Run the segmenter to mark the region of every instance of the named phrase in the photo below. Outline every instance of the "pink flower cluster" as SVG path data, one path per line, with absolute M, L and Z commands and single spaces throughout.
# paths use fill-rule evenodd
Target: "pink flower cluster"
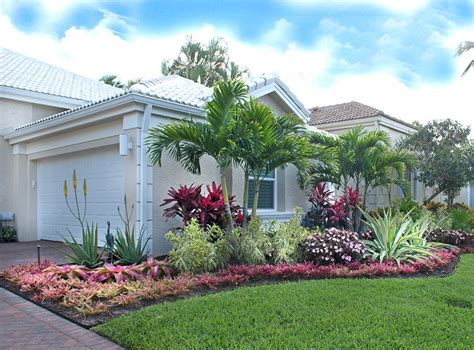
M 357 233 L 349 231 L 341 230 L 334 228 L 328 228 L 330 229 L 325 229 L 323 233 L 308 237 L 303 244 L 303 248 L 304 256 L 306 261 L 311 261 L 319 265 L 341 264 L 345 264 L 357 261 L 361 259 L 365 249 L 365 245 L 361 242 Z
M 464 232 L 465 231 L 452 230 L 440 229 L 438 228 L 428 233 L 427 238 L 428 241 L 445 243 L 453 245 L 464 248 L 470 248 L 474 249 L 474 233 Z

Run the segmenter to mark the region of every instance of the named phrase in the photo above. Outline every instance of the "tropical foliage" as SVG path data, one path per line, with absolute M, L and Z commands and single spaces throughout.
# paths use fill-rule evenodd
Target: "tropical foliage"
M 251 99 L 241 105 L 241 109 L 236 116 L 235 126 L 231 135 L 236 142 L 232 152 L 235 163 L 239 164 L 244 172 L 244 194 L 243 202 L 244 224 L 247 211 L 249 179 L 251 175 L 254 182 L 254 193 L 252 213 L 252 220 L 256 217 L 261 181 L 276 169 L 292 164 L 298 169 L 303 170 L 309 165 L 308 160 L 312 153 L 305 134 L 304 122 L 298 117 L 294 115 L 284 115 L 276 116 L 269 106 L 255 99 Z
M 123 83 L 118 77 L 116 74 L 107 74 L 102 76 L 99 80 L 108 85 L 119 88 L 123 89 L 127 89 L 141 81 L 141 78 L 134 79 L 130 80 L 127 81 L 127 83 Z
M 393 260 L 400 264 L 401 262 L 412 263 L 423 261 L 429 258 L 435 258 L 436 256 L 433 251 L 434 248 L 439 248 L 447 246 L 441 243 L 429 242 L 424 235 L 431 230 L 433 223 L 431 217 L 427 216 L 423 216 L 416 220 L 412 219 L 409 215 L 409 213 L 403 216 L 394 214 L 390 209 L 381 216 L 372 216 L 365 214 L 366 221 L 373 234 L 373 240 L 363 240 L 366 247 L 364 256 L 380 262 Z
M 187 170 L 193 173 L 201 173 L 200 159 L 205 155 L 212 157 L 216 162 L 220 171 L 222 191 L 224 196 L 225 216 L 227 232 L 230 233 L 232 226 L 232 217 L 228 199 L 229 195 L 226 178 L 226 169 L 231 165 L 233 160 L 231 150 L 236 145 L 229 137 L 235 122 L 235 116 L 238 112 L 239 107 L 246 97 L 246 85 L 242 82 L 233 80 L 219 83 L 215 86 L 211 102 L 207 106 L 207 121 L 203 122 L 190 119 L 181 120 L 175 123 L 157 126 L 151 129 L 147 141 L 151 163 L 160 166 L 163 152 L 167 152 L 171 158 L 179 162 Z
M 161 70 L 163 75 L 176 74 L 204 85 L 212 87 L 219 82 L 240 78 L 244 78 L 247 74 L 247 69 L 242 69 L 234 62 L 230 60 L 228 53 L 228 48 L 227 44 L 222 38 L 216 37 L 212 38 L 207 44 L 196 42 L 190 36 L 180 50 L 178 57 L 173 60 L 166 60 L 162 62 Z
M 147 246 L 152 236 L 146 237 L 146 231 L 143 225 L 137 234 L 135 230 L 135 225 L 131 223 L 133 215 L 134 207 L 132 204 L 130 213 L 128 210 L 127 201 L 127 197 L 124 195 L 124 205 L 125 211 L 123 214 L 118 207 L 118 213 L 124 225 L 124 230 L 117 228 L 114 244 L 112 249 L 114 257 L 115 257 L 119 260 L 115 261 L 119 264 L 124 265 L 139 264 L 143 262 L 147 259 L 149 246 Z
M 167 199 L 166 197 L 160 206 L 168 206 L 164 211 L 164 217 L 169 218 L 182 217 L 183 227 L 192 219 L 197 219 L 200 224 L 204 227 L 211 225 L 216 224 L 223 228 L 225 223 L 224 216 L 225 212 L 224 199 L 222 191 L 222 187 L 214 182 L 206 186 L 207 190 L 207 195 L 202 193 L 202 185 L 190 185 L 189 187 L 185 185 L 180 185 L 178 189 L 170 188 Z M 229 196 L 229 203 L 233 219 L 237 224 L 241 224 L 240 207 L 236 205 L 234 196 Z
M 345 202 L 349 203 L 349 191 L 346 190 L 351 182 L 357 199 L 362 194 L 362 210 L 366 207 L 367 194 L 369 190 L 378 186 L 387 186 L 393 183 L 404 188 L 405 184 L 404 174 L 406 167 L 412 165 L 412 159 L 408 153 L 402 150 L 398 151 L 393 149 L 388 133 L 382 130 L 368 131 L 359 126 L 337 137 L 319 132 L 313 132 L 310 136 L 310 141 L 314 146 L 315 150 L 313 156 L 315 162 L 299 175 L 302 186 L 315 185 L 321 182 L 328 182 L 345 191 Z M 349 208 L 349 229 L 358 231 L 361 229 L 360 210 Z
M 86 179 L 83 180 L 83 190 L 84 206 L 81 212 L 80 208 L 77 187 L 78 187 L 76 171 L 74 169 L 72 177 L 72 185 L 75 203 L 74 210 L 69 203 L 69 194 L 67 180 L 64 181 L 64 194 L 67 206 L 72 215 L 78 220 L 81 228 L 81 242 L 78 241 L 69 229 L 67 229 L 70 237 L 70 239 L 63 236 L 64 244 L 70 251 L 64 255 L 75 264 L 82 265 L 89 267 L 95 267 L 100 264 L 102 256 L 102 252 L 99 251 L 98 230 L 98 224 L 90 224 L 85 221 L 85 219 L 87 208 L 87 186 Z
M 460 56 L 466 52 L 474 48 L 474 42 L 472 41 L 463 41 L 458 47 L 456 53 L 457 56 Z M 474 68 L 474 60 L 471 60 L 471 61 L 466 67 L 462 74 L 463 77 L 473 66 Z
M 191 219 L 183 229 L 176 233 L 169 232 L 165 235 L 172 245 L 172 249 L 169 253 L 170 260 L 179 271 L 196 273 L 215 270 L 224 267 L 230 256 L 230 248 L 227 240 L 222 230 L 216 224 L 209 227 L 202 227 L 196 219 Z

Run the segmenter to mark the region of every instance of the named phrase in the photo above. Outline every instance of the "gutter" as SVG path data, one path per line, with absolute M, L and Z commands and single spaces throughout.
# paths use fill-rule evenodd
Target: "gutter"
M 152 104 L 148 103 L 145 107 L 143 116 L 140 137 L 140 150 L 139 159 L 140 163 L 139 176 L 140 181 L 139 192 L 140 196 L 139 215 L 140 224 L 145 228 L 145 235 L 152 234 L 149 229 L 148 224 L 148 213 L 147 209 L 148 197 L 148 193 L 147 189 L 148 183 L 148 163 L 147 152 L 145 146 L 145 140 L 148 135 L 150 118 L 151 118 L 152 108 Z M 152 238 L 148 241 L 148 246 L 147 248 L 148 252 L 152 252 Z

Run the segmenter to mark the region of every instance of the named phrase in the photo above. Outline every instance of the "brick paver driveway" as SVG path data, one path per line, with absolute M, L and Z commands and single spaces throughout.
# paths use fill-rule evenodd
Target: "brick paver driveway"
M 96 334 L 62 318 L 4 289 L 0 288 L 0 349 L 101 349 L 105 350 L 110 349 L 121 349 L 119 346 Z
M 110 349 L 121 349 L 119 346 L 98 335 L 52 313 L 0 287 L 0 349 Z M 7 243 L 0 243 L 0 271 L 5 270 L 9 265 L 28 263 L 37 261 L 36 245 L 41 244 L 41 259 L 48 259 L 57 263 L 63 263 L 67 262 L 62 253 L 57 249 L 66 250 L 63 244 L 59 242 L 41 241 L 33 242 Z
M 62 242 L 44 241 L 32 241 L 30 242 L 22 242 L 0 243 L 0 271 L 4 270 L 11 265 L 29 263 L 37 261 L 37 246 L 40 245 L 41 260 L 48 259 L 56 263 L 60 264 L 68 262 L 62 251 L 69 251 Z

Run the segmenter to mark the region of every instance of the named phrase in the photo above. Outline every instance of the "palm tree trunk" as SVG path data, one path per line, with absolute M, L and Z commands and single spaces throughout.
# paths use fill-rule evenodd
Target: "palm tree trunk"
M 242 228 L 245 234 L 247 227 L 248 207 L 248 199 L 249 179 L 249 173 L 245 171 L 244 176 L 244 185 L 243 200 L 243 204 L 242 209 L 243 207 L 242 224 Z
M 352 210 L 349 203 L 348 184 L 348 179 L 344 179 L 343 181 L 344 189 L 344 199 L 347 206 L 348 214 L 348 228 L 351 232 L 352 231 L 354 230 L 352 216 Z
M 221 183 L 224 200 L 225 214 L 225 218 L 226 232 L 227 234 L 231 234 L 232 230 L 232 216 L 229 203 L 229 197 L 226 178 L 225 171 L 225 169 L 221 168 L 220 172 L 221 178 Z
M 360 190 L 360 181 L 359 179 L 356 183 L 355 194 L 356 192 L 356 205 L 354 209 L 354 222 L 355 226 L 354 228 L 356 232 L 359 232 L 360 228 L 361 221 L 360 220 L 360 214 L 361 216 L 360 210 L 358 206 L 358 201 Z
M 255 188 L 253 206 L 252 211 L 251 218 L 254 219 L 256 218 L 258 201 L 259 197 L 260 187 L 260 180 L 256 179 L 255 178 L 254 190 Z

